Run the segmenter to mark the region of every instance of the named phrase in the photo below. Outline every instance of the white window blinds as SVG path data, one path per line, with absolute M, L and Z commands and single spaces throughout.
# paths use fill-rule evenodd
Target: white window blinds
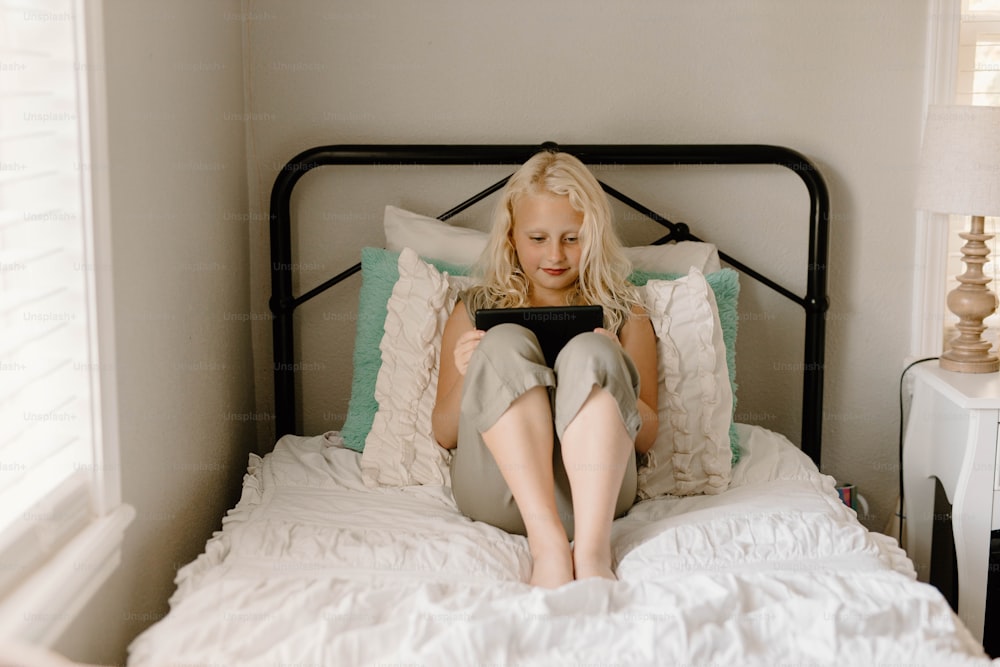
M 81 62 L 76 6 L 71 0 L 49 0 L 0 3 L 0 289 L 0 563 L 0 596 L 10 590 L 86 526 L 94 515 L 94 481 L 98 456 L 98 359 L 93 312 L 94 265 L 92 260 L 89 191 L 90 160 L 85 127 L 86 113 L 85 64 Z

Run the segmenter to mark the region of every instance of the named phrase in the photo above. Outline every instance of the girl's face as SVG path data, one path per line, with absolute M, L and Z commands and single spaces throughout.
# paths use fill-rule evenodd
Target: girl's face
M 580 241 L 580 230 L 583 220 L 583 214 L 572 207 L 568 197 L 546 193 L 524 194 L 514 206 L 511 236 L 519 262 L 531 286 L 530 301 L 535 306 L 565 304 L 565 293 L 573 288 L 579 276 L 579 266 L 582 249 Z

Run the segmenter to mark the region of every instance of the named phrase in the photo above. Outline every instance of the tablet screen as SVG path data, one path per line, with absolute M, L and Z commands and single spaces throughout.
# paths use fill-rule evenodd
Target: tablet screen
M 574 336 L 603 326 L 603 310 L 600 306 L 591 305 L 587 306 L 567 306 L 520 308 L 484 309 L 476 311 L 475 324 L 477 329 L 485 330 L 502 323 L 515 323 L 530 329 L 536 336 L 542 349 L 547 365 L 552 366 L 560 350 Z

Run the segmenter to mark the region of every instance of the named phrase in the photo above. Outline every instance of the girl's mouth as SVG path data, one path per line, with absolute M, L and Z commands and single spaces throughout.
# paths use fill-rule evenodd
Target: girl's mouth
M 563 268 L 559 269 L 545 268 L 541 270 L 550 275 L 555 276 L 561 275 L 569 269 Z

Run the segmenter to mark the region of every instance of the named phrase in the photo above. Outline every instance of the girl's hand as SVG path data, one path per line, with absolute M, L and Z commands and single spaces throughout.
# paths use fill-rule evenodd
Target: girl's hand
M 467 370 L 471 356 L 482 338 L 486 331 L 474 329 L 461 335 L 456 342 L 454 350 L 454 360 L 456 368 L 463 377 Z
M 613 332 L 604 328 L 599 327 L 599 328 L 594 329 L 594 332 L 603 335 L 607 337 L 616 343 L 620 344 L 621 346 L 621 342 L 617 335 Z

